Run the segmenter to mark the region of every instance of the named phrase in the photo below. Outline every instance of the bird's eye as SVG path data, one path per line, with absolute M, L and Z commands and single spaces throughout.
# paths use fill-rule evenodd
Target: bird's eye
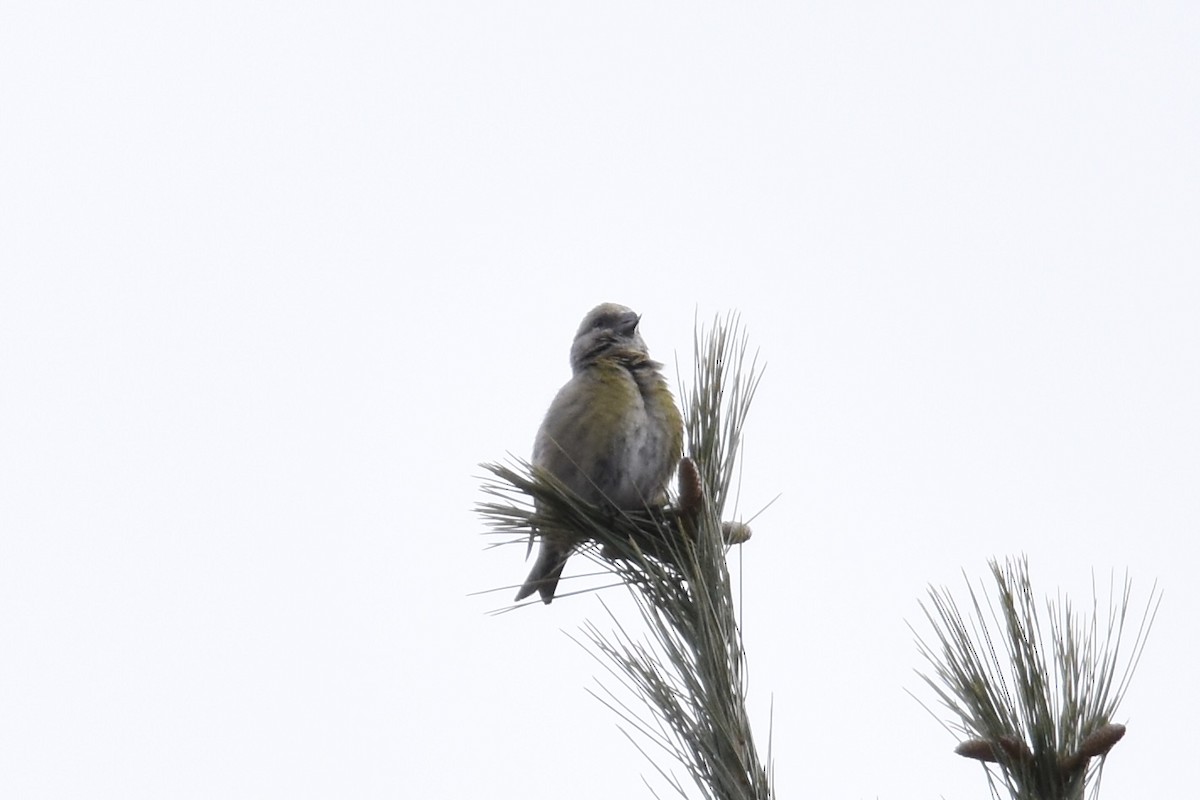
M 604 314 L 596 318 L 593 323 L 592 328 L 594 330 L 613 328 L 615 320 L 611 314 Z

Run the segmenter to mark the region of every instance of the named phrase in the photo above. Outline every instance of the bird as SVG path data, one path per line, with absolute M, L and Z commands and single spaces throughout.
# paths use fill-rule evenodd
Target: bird
M 532 464 L 558 479 L 581 499 L 599 506 L 610 504 L 620 510 L 635 510 L 665 503 L 668 484 L 682 455 L 683 420 L 658 362 L 652 360 L 638 328 L 641 317 L 625 305 L 602 303 L 587 313 L 576 332 L 570 352 L 572 378 L 558 391 L 547 412 L 534 441 Z M 537 591 L 545 604 L 551 603 L 565 563 L 578 542 L 560 533 L 542 532 L 538 557 L 515 599 L 519 602 Z

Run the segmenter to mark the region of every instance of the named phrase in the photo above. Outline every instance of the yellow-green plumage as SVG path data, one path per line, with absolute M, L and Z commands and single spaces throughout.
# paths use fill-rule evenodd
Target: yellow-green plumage
M 639 317 L 626 307 L 604 303 L 588 313 L 578 331 L 571 352 L 573 377 L 556 395 L 534 442 L 533 464 L 551 473 L 583 499 L 597 505 L 611 504 L 629 510 L 661 504 L 682 451 L 682 419 L 657 362 L 652 361 L 637 328 Z M 563 565 L 577 543 L 565 537 L 543 535 L 538 559 L 517 596 L 518 601 L 537 591 L 547 604 L 552 600 Z

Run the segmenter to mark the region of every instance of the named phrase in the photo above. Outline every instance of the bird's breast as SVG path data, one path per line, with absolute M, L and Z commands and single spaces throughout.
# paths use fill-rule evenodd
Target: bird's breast
M 649 369 L 645 375 L 617 363 L 600 363 L 576 374 L 554 400 L 535 443 L 534 462 L 554 474 L 582 498 L 598 504 L 608 500 L 623 508 L 637 508 L 660 501 L 679 456 L 680 424 L 674 402 L 661 376 Z

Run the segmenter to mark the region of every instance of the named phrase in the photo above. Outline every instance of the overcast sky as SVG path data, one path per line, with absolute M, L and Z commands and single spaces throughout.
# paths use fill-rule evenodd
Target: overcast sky
M 981 768 L 951 753 L 956 741 L 905 692 L 924 697 L 911 633 L 926 587 L 986 577 L 988 558 L 1028 553 L 1036 587 L 1091 607 L 1091 580 L 1130 570 L 1139 604 L 1157 580 L 1165 602 L 1119 719 L 1130 727 L 1105 768 L 1105 797 L 1183 796 L 1193 789 L 1200 465 L 1200 15 L 1195 4 L 760 4 L 392 3 L 6 3 L 0 21 L 0 795 L 10 798 L 650 797 L 641 776 L 664 788 L 587 688 L 603 670 L 565 635 L 604 614 L 594 593 L 494 616 L 527 573 L 523 547 L 485 549 L 478 463 L 528 453 L 543 412 L 569 373 L 567 351 L 581 316 L 602 300 L 635 307 L 654 356 L 689 373 L 694 320 L 736 309 L 768 368 L 748 424 L 738 515 L 755 518 L 753 540 L 730 558 L 742 584 L 754 721 L 765 744 L 771 705 L 779 797 L 969 799 L 987 796 Z M 633 623 L 621 588 L 600 595 Z

